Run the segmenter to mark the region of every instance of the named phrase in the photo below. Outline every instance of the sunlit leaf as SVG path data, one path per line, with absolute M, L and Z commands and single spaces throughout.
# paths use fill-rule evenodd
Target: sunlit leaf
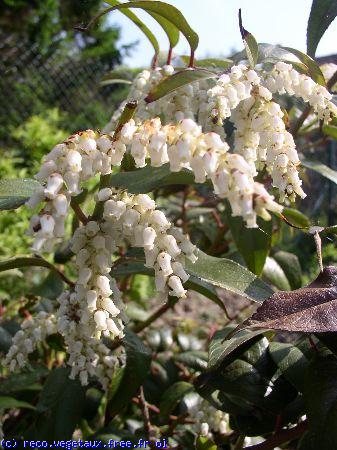
M 334 0 L 313 0 L 307 27 L 307 52 L 311 57 L 315 57 L 316 50 L 319 43 L 326 30 L 337 15 L 337 2 Z
M 301 163 L 305 168 L 312 170 L 318 173 L 324 177 L 335 183 L 337 183 L 337 171 L 333 170 L 324 164 L 318 162 L 306 160 L 302 160 Z
M 308 67 L 309 73 L 312 79 L 319 84 L 323 86 L 327 85 L 326 84 L 324 76 L 318 64 L 311 57 L 300 51 L 296 49 L 288 47 L 281 47 L 284 49 L 295 55 L 300 61 Z
M 259 50 L 257 42 L 253 35 L 243 27 L 242 19 L 241 14 L 241 9 L 239 9 L 239 24 L 241 36 L 243 40 L 245 47 L 247 56 L 249 63 L 252 68 L 257 64 L 259 54 Z
M 40 189 L 41 185 L 36 181 L 32 179 L 2 179 L 0 182 L 0 210 L 10 210 L 15 209 L 22 205 L 36 192 Z
M 212 72 L 205 69 L 201 69 L 187 68 L 176 73 L 166 78 L 162 81 L 158 83 L 145 99 L 146 102 L 150 103 L 159 99 L 183 86 L 190 84 L 194 82 L 216 77 L 216 74 Z
M 290 285 L 285 273 L 279 263 L 273 258 L 267 257 L 263 270 L 263 277 L 265 278 L 273 285 L 278 289 L 287 291 L 291 289 Z
M 266 328 L 270 329 L 312 333 L 330 332 L 337 331 L 337 268 L 333 266 L 325 267 L 323 272 L 318 275 L 317 279 L 307 286 L 290 292 L 278 292 L 274 294 L 259 307 L 256 311 L 243 325 L 253 328 Z

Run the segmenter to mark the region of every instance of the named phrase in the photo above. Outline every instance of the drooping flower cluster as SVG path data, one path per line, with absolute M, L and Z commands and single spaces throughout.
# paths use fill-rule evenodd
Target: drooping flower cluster
M 309 103 L 317 114 L 319 119 L 327 120 L 331 117 L 331 112 L 336 110 L 331 101 L 332 100 L 332 96 L 325 87 L 316 83 L 307 75 L 298 73 L 291 64 L 289 64 L 282 62 L 277 62 L 271 71 L 266 74 L 265 81 L 266 87 L 273 93 L 277 93 L 282 94 L 286 93 L 290 95 L 302 98 L 304 101 Z
M 13 337 L 12 344 L 8 352 L 4 361 L 4 365 L 6 365 L 13 371 L 19 368 L 23 368 L 27 363 L 29 354 L 36 350 L 37 346 L 43 342 L 50 335 L 56 333 L 57 329 L 55 316 L 42 311 L 35 316 L 27 319 L 22 323 L 21 328 Z

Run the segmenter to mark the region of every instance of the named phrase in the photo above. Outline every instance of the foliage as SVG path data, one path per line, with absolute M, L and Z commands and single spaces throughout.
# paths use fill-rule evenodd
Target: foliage
M 334 240 L 336 226 L 318 226 L 313 215 L 301 213 L 302 180 L 311 197 L 307 176 L 312 171 L 336 184 L 336 171 L 311 158 L 307 148 L 335 142 L 336 105 L 330 95 L 333 82 L 325 79 L 315 59 L 294 49 L 261 44 L 244 27 L 239 12 L 239 26 L 245 50 L 223 61 L 194 59 L 199 37 L 175 7 L 160 1 L 107 2 L 111 7 L 97 15 L 99 2 L 89 2 L 85 17 L 78 13 L 79 2 L 28 3 L 5 0 L 7 11 L 26 15 L 21 32 L 38 44 L 42 55 L 61 44 L 49 29 L 54 21 L 57 33 L 66 30 L 65 45 L 78 45 L 83 58 L 99 55 L 109 69 L 109 50 L 104 27 L 97 30 L 93 41 L 85 34 L 72 44 L 69 32 L 75 20 L 96 23 L 106 12 L 121 11 L 141 28 L 153 44 L 156 59 L 160 50 L 156 38 L 136 15 L 139 8 L 150 14 L 167 34 L 171 51 L 182 33 L 188 40 L 192 52 L 173 67 L 169 50 L 166 67 L 136 72 L 129 91 L 125 99 L 102 131 L 87 130 L 84 114 L 73 120 L 63 109 L 48 109 L 10 130 L 18 149 L 5 152 L 0 164 L 0 317 L 0 349 L 1 353 L 0 408 L 5 439 L 45 441 L 79 439 L 109 444 L 112 440 L 128 440 L 132 446 L 147 439 L 147 448 L 156 448 L 155 440 L 162 439 L 168 448 L 225 450 L 290 448 L 333 450 L 336 442 L 336 408 L 337 376 L 336 315 L 337 267 L 322 264 L 336 262 L 334 243 L 325 245 L 325 239 Z M 314 0 L 308 26 L 308 53 L 313 56 L 321 36 L 334 16 L 323 17 Z M 131 77 L 121 71 L 107 74 L 104 83 Z M 103 122 L 107 118 L 95 101 L 87 105 L 87 111 L 97 110 Z M 36 17 L 41 18 L 41 30 L 34 26 Z M 325 8 L 332 7 L 332 1 L 324 0 Z M 74 132 L 78 124 L 87 131 Z

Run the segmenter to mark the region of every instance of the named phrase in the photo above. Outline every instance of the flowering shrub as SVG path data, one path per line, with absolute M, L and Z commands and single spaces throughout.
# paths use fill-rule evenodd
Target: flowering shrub
M 4 341 L 3 378 L 0 382 L 0 407 L 8 411 L 4 416 L 4 437 L 42 439 L 81 437 L 91 440 L 97 437 L 103 440 L 148 438 L 148 448 L 156 448 L 155 439 L 167 438 L 171 448 L 271 449 L 292 442 L 292 448 L 333 448 L 337 438 L 328 426 L 330 418 L 322 403 L 333 401 L 336 347 L 332 333 L 336 331 L 336 268 L 321 266 L 317 280 L 302 289 L 299 259 L 293 254 L 273 248 L 286 226 L 311 235 L 321 259 L 321 236 L 335 232 L 334 227 L 316 227 L 296 209 L 296 201 L 306 196 L 302 184 L 301 163 L 326 174 L 327 168 L 305 161 L 301 149 L 303 138 L 316 139 L 316 133 L 323 133 L 326 141 L 336 134 L 337 108 L 331 90 L 337 75 L 326 81 L 314 58 L 293 49 L 258 44 L 239 20 L 245 50 L 229 60 L 194 60 L 198 38 L 176 7 L 160 2 L 139 1 L 122 4 L 109 0 L 112 9 L 127 10 L 129 19 L 136 20 L 129 9 L 141 8 L 155 16 L 168 35 L 171 45 L 166 66 L 149 68 L 136 75 L 127 97 L 102 131 L 86 130 L 73 134 L 45 155 L 35 179 L 1 181 L 1 209 L 14 209 L 25 203 L 32 211 L 28 233 L 32 238 L 32 256 L 18 257 L 0 262 L 0 271 L 38 266 L 52 271 L 43 284 L 19 306 L 12 306 L 9 298 L 2 308 Z M 174 331 L 171 311 L 182 303 L 197 311 L 201 294 L 213 303 L 215 325 L 206 322 L 193 329 L 182 313 Z M 239 310 L 230 322 L 242 324 L 236 328 L 224 318 L 227 311 L 221 297 L 222 288 L 262 304 L 249 318 Z M 150 297 L 145 294 L 134 311 L 135 280 L 141 275 L 155 278 Z M 180 68 L 187 58 L 171 56 L 180 31 L 192 46 L 188 68 Z M 328 27 L 329 21 L 317 18 L 318 3 L 314 0 L 309 25 L 308 40 L 311 27 Z M 267 329 L 303 333 L 298 340 L 290 336 L 285 343 Z M 155 329 L 165 313 L 169 315 L 168 328 Z M 38 398 L 31 394 L 39 383 L 44 383 Z M 156 43 L 145 25 L 143 29 L 157 50 Z M 11 408 L 28 408 L 28 412 L 15 413 Z M 24 315 L 19 328 L 14 315 Z M 149 305 L 159 305 L 149 314 Z M 316 47 L 310 40 L 312 57 Z M 329 179 L 337 176 L 330 170 Z M 318 389 L 321 380 L 326 388 Z

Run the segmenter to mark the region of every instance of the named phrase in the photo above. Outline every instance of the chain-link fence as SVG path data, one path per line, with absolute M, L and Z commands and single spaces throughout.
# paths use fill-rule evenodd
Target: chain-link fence
M 21 43 L 7 37 L 7 39 L 0 39 L 0 114 L 2 118 L 1 131 L 1 141 L 6 140 L 6 126 L 18 126 L 30 116 L 47 108 L 57 107 L 62 112 L 68 113 L 71 118 L 79 116 L 86 127 L 103 126 L 105 121 L 109 119 L 120 96 L 118 94 L 121 89 L 119 86 L 100 86 L 100 82 L 103 76 L 108 70 L 106 65 L 99 58 L 80 58 L 76 55 L 66 56 L 59 51 L 47 56 L 40 55 L 36 47 Z

